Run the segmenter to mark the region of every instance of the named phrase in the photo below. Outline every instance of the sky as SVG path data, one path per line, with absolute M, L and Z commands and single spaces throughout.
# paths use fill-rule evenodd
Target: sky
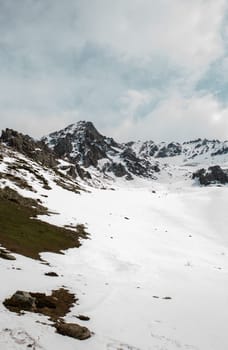
M 0 0 L 0 130 L 9 127 L 37 138 L 65 127 L 80 120 L 92 121 L 102 134 L 113 137 L 118 141 L 142 140 L 167 141 L 183 141 L 200 137 L 212 139 L 228 140 L 228 0 L 64 0 Z

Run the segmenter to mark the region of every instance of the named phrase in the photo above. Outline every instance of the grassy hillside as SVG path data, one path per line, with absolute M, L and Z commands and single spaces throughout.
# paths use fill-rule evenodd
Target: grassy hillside
M 59 252 L 62 250 L 74 247 L 80 247 L 79 237 L 84 237 L 86 236 L 83 225 L 78 225 L 74 231 L 52 225 L 36 219 L 35 217 L 40 211 L 40 205 L 36 208 L 27 205 L 26 201 L 27 200 L 17 194 L 12 200 L 12 195 L 8 196 L 4 193 L 4 195 L 0 196 L 0 244 L 11 251 L 17 253 L 33 258 L 39 259 L 39 253 L 44 251 L 53 252 Z

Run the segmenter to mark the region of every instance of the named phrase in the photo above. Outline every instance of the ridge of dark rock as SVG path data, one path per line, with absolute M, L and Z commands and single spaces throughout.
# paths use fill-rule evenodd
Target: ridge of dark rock
M 3 130 L 0 138 L 0 142 L 5 144 L 10 147 L 14 150 L 19 152 L 27 156 L 33 160 L 45 166 L 52 167 L 50 168 L 57 166 L 57 161 L 55 155 L 46 144 L 42 141 L 36 141 L 29 136 L 18 132 L 12 129 L 7 128 Z

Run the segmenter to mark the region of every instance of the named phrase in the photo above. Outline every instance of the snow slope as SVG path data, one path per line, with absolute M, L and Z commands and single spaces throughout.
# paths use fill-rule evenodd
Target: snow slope
M 2 279 L 0 294 L 1 301 L 18 289 L 37 291 L 48 291 L 65 285 L 78 296 L 79 300 L 66 319 L 75 322 L 74 314 L 86 314 L 92 319 L 85 324 L 94 332 L 93 337 L 83 342 L 57 335 L 52 327 L 35 322 L 37 321 L 48 322 L 45 317 L 27 313 L 23 317 L 12 314 L 1 305 L 0 332 L 0 349 L 26 349 L 28 344 L 33 344 L 33 349 L 58 350 L 62 349 L 73 350 L 121 350 L 228 350 L 227 330 L 228 316 L 227 308 L 228 304 L 227 290 L 228 284 L 228 238 L 227 234 L 228 220 L 227 214 L 228 198 L 228 187 L 216 187 L 202 188 L 193 185 L 192 181 L 177 180 L 156 182 L 136 180 L 130 182 L 118 181 L 113 185 L 114 189 L 101 190 L 87 187 L 90 192 L 73 193 L 57 186 L 49 174 L 49 185 L 52 189 L 48 191 L 48 197 L 41 197 L 45 205 L 56 214 L 41 219 L 59 225 L 85 223 L 90 236 L 79 249 L 70 249 L 63 255 L 46 253 L 41 256 L 52 265 L 48 267 L 39 262 L 19 256 L 15 262 L 6 262 L 1 260 L 0 268 Z M 53 280 L 42 274 L 50 269 L 55 271 L 61 276 Z

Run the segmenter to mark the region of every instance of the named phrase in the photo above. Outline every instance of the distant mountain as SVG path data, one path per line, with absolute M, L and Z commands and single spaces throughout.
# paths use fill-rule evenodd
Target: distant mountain
M 47 145 L 60 157 L 66 158 L 72 162 L 77 163 L 81 166 L 88 169 L 88 171 L 92 171 L 95 169 L 102 173 L 105 176 L 113 175 L 117 177 L 124 177 L 129 180 L 132 179 L 132 175 L 150 178 L 155 178 L 154 174 L 159 171 L 158 163 L 153 159 L 145 159 L 144 155 L 136 154 L 131 143 L 123 144 L 118 143 L 111 138 L 104 136 L 99 133 L 91 122 L 80 121 L 76 124 L 69 125 L 69 126 L 62 130 L 52 133 L 41 140 Z
M 68 160 L 74 164 L 77 164 L 91 174 L 96 171 L 104 176 L 110 177 L 123 177 L 129 180 L 136 176 L 147 178 L 156 179 L 160 171 L 164 168 L 164 164 L 176 165 L 191 164 L 199 165 L 204 164 L 208 165 L 217 164 L 222 164 L 228 161 L 228 141 L 222 142 L 218 140 L 197 139 L 197 140 L 181 143 L 176 142 L 168 143 L 162 142 L 157 144 L 153 141 L 120 143 L 116 142 L 113 138 L 107 137 L 100 134 L 91 122 L 81 121 L 77 123 L 70 125 L 64 129 L 51 134 L 41 139 L 58 157 L 62 157 Z
M 210 166 L 222 166 L 225 170 L 228 166 L 228 141 L 199 139 L 182 143 L 175 142 L 167 143 L 164 142 L 158 143 L 151 141 L 142 141 L 123 143 L 118 143 L 112 138 L 102 135 L 94 126 L 91 122 L 82 121 L 68 126 L 66 128 L 52 133 L 38 141 L 36 141 L 28 135 L 24 135 L 11 129 L 3 130 L 0 139 L 0 144 L 22 154 L 42 166 L 49 168 L 58 173 L 61 173 L 73 179 L 81 179 L 92 185 L 101 186 L 106 180 L 111 181 L 120 178 L 127 180 L 131 180 L 139 178 L 163 181 L 170 181 L 170 179 L 192 178 L 197 179 L 197 177 L 192 175 L 201 169 L 207 170 Z
M 216 140 L 198 139 L 196 140 L 190 141 L 182 143 L 175 143 L 177 142 L 167 143 L 163 142 L 156 144 L 152 141 L 147 141 L 139 144 L 141 145 L 139 152 L 140 154 L 144 154 L 146 156 L 151 156 L 157 158 L 166 158 L 171 157 L 182 156 L 184 161 L 201 157 L 201 156 L 212 157 L 220 155 L 228 155 L 228 141 L 220 142 L 222 141 Z

